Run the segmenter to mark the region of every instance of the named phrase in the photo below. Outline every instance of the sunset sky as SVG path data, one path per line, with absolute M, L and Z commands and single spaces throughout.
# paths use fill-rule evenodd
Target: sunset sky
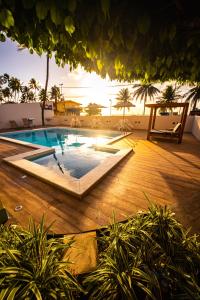
M 116 103 L 115 98 L 120 89 L 128 87 L 131 93 L 133 90 L 132 85 L 115 81 L 111 81 L 108 79 L 102 79 L 94 73 L 87 73 L 80 67 L 70 73 L 68 65 L 64 68 L 58 67 L 55 63 L 54 59 L 51 59 L 50 64 L 49 86 L 64 84 L 62 91 L 66 99 L 72 99 L 79 102 L 85 106 L 90 102 L 99 103 L 109 108 L 102 110 L 102 114 L 107 114 L 111 103 L 113 105 Z M 31 78 L 35 78 L 43 88 L 45 83 L 46 61 L 45 56 L 40 57 L 35 54 L 30 54 L 28 50 L 18 51 L 17 44 L 7 39 L 5 43 L 0 43 L 0 74 L 7 73 L 11 76 L 14 76 L 18 78 L 26 85 Z M 135 114 L 142 113 L 143 109 L 143 103 L 133 101 L 136 106 L 137 107 L 129 109 L 131 114 Z M 112 113 L 118 114 L 123 112 L 116 111 L 112 107 Z M 109 101 L 110 98 L 112 102 Z

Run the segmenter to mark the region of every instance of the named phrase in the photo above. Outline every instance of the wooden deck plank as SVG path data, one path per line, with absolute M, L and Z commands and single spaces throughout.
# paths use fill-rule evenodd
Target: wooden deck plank
M 53 231 L 59 233 L 72 233 L 96 228 L 110 222 L 114 211 L 117 220 L 121 220 L 128 216 L 133 215 L 140 210 L 145 210 L 148 206 L 148 202 L 146 196 L 152 201 L 161 205 L 168 205 L 174 209 L 179 220 L 186 226 L 190 226 L 194 232 L 200 232 L 200 142 L 195 139 L 192 135 L 186 134 L 182 144 L 170 143 L 158 141 L 150 142 L 146 140 L 146 132 L 140 131 L 135 131 L 132 135 L 117 142 L 114 145 L 122 147 L 133 147 L 134 153 L 126 158 L 115 168 L 82 199 L 78 199 L 59 190 L 29 175 L 24 178 L 22 177 L 25 173 L 8 165 L 2 161 L 2 158 L 28 151 L 30 148 L 7 142 L 0 142 L 0 198 L 6 208 L 11 216 L 11 221 L 27 226 L 30 215 L 38 222 L 45 213 L 47 225 L 54 221 L 56 222 L 52 226 Z M 23 209 L 19 212 L 15 212 L 14 209 L 17 204 L 23 204 Z

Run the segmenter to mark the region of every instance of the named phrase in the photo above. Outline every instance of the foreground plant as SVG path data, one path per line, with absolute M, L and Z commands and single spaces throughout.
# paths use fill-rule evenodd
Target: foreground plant
M 22 229 L 3 226 L 0 229 L 0 300 L 15 299 L 35 299 L 39 300 L 64 299 L 76 299 L 82 290 L 74 277 L 69 273 L 69 262 L 62 261 L 63 253 L 67 251 L 70 248 L 72 241 L 64 245 L 60 239 L 47 239 L 47 232 L 50 228 L 44 229 L 43 220 L 40 226 L 36 227 L 35 223 L 31 223 L 28 231 Z
M 100 252 L 98 269 L 86 277 L 84 283 L 88 290 L 90 299 L 152 299 L 156 300 L 161 299 L 200 299 L 200 245 L 195 236 L 190 236 L 176 220 L 168 209 L 151 206 L 147 213 L 138 214 L 135 218 L 131 218 L 125 223 L 114 223 L 102 232 L 103 236 L 99 238 Z

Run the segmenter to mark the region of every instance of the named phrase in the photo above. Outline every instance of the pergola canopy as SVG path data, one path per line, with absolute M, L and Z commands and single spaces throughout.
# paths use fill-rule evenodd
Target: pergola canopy
M 182 141 L 183 134 L 187 117 L 188 107 L 189 107 L 189 103 L 167 102 L 163 103 L 157 103 L 145 104 L 146 107 L 150 108 L 150 113 L 148 129 L 147 135 L 147 139 L 150 140 L 150 137 L 153 136 L 169 138 L 176 138 L 178 141 L 178 143 L 181 143 Z M 156 114 L 158 109 L 161 108 L 175 108 L 177 107 L 182 108 L 181 120 L 180 121 L 177 125 L 179 125 L 176 130 L 170 129 L 172 130 L 156 130 L 155 128 Z

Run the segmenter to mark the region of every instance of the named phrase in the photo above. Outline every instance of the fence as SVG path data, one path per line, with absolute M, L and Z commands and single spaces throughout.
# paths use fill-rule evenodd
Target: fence
M 123 116 L 82 116 L 78 117 L 70 116 L 55 116 L 46 123 L 49 125 L 56 126 L 60 125 L 64 126 L 77 127 L 99 128 L 106 129 L 114 129 L 119 130 L 122 125 L 123 121 Z M 125 116 L 125 124 L 127 124 L 127 129 L 133 129 L 147 130 L 149 120 L 149 116 Z M 176 123 L 180 122 L 180 116 L 157 116 L 156 121 L 155 127 L 158 129 L 165 129 L 174 127 Z M 185 132 L 192 132 L 192 129 L 194 118 L 193 116 L 188 116 L 185 128 Z

